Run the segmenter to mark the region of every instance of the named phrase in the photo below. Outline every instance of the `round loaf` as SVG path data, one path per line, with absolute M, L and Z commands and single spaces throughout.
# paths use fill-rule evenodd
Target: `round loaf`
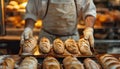
M 37 69 L 37 64 L 38 62 L 36 58 L 34 57 L 30 57 L 32 56 L 28 57 L 25 57 L 23 61 L 21 63 L 18 69 Z
M 65 41 L 65 46 L 68 52 L 72 53 L 73 54 L 78 54 L 79 52 L 79 51 L 76 41 L 73 39 L 70 38 Z
M 64 69 L 84 69 L 84 68 L 83 64 L 75 57 L 69 56 L 63 59 L 63 63 Z
M 118 61 L 116 58 L 112 57 L 103 57 L 105 58 L 100 61 L 103 63 L 104 63 L 110 60 L 114 61 Z
M 103 63 L 102 63 L 104 67 L 105 68 L 106 68 L 110 65 L 117 62 L 118 61 L 110 59 L 108 60 L 107 60 Z
M 39 44 L 40 50 L 41 52 L 45 53 L 49 53 L 51 48 L 50 41 L 48 38 L 44 37 L 43 36 L 40 40 Z
M 64 45 L 64 44 L 62 40 L 58 38 L 54 40 L 53 43 L 53 49 L 55 53 L 60 54 L 64 53 L 64 48 L 65 50 Z
M 47 57 L 43 60 L 42 69 L 60 69 L 60 64 L 57 60 L 56 58 L 52 57 Z
M 15 65 L 15 61 L 11 58 L 6 58 L 3 63 L 5 69 L 14 69 Z
M 84 60 L 85 68 L 88 69 L 101 69 L 99 65 L 93 60 L 89 58 L 87 58 Z
M 83 39 L 79 39 L 78 44 L 79 49 L 81 53 L 81 54 L 86 55 L 92 55 L 92 51 L 90 50 L 90 46 L 89 41 L 82 38 Z
M 120 62 L 116 62 L 109 64 L 107 67 L 107 69 L 120 69 Z
M 33 49 L 35 48 L 37 44 L 37 40 L 36 37 L 33 37 L 29 39 L 24 41 L 23 48 L 23 52 L 26 53 L 32 53 Z

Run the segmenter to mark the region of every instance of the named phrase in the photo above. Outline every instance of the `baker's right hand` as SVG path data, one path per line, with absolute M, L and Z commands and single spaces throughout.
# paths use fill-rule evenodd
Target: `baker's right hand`
M 23 44 L 25 40 L 29 39 L 29 38 L 33 37 L 33 30 L 31 28 L 27 27 L 28 28 L 25 28 L 21 36 L 21 39 L 20 44 Z

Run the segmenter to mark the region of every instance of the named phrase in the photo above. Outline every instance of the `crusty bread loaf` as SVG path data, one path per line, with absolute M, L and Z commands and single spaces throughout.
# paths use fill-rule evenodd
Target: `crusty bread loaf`
M 118 59 L 113 56 L 108 54 L 105 54 L 99 57 L 101 63 L 105 69 L 119 69 L 120 67 L 120 63 Z
M 100 61 L 103 63 L 104 63 L 110 60 L 114 61 L 118 61 L 116 58 L 112 57 L 103 57 L 105 58 Z
M 15 61 L 11 58 L 10 59 L 9 57 L 5 59 L 3 63 L 3 68 L 1 69 L 14 69 L 15 65 Z
M 64 69 L 84 69 L 84 68 L 83 64 L 75 57 L 69 56 L 63 59 L 63 63 Z
M 38 62 L 36 58 L 31 56 L 29 57 L 25 57 L 24 60 L 23 60 L 18 68 L 19 69 L 37 69 L 37 64 Z
M 92 55 L 92 51 L 90 50 L 90 46 L 89 41 L 84 39 L 84 38 L 80 39 L 79 38 L 78 45 L 79 49 L 81 53 L 81 54 L 86 55 Z
M 64 53 L 64 49 L 65 49 L 63 41 L 60 39 L 58 38 L 54 40 L 53 43 L 53 49 L 55 53 L 60 54 Z
M 76 41 L 73 39 L 70 38 L 65 41 L 65 46 L 68 52 L 72 53 L 73 54 L 78 54 L 79 52 L 79 51 Z
M 43 60 L 42 69 L 60 69 L 60 64 L 57 60 L 56 58 L 52 57 L 47 57 Z
M 42 53 L 49 53 L 51 48 L 50 41 L 48 38 L 44 37 L 43 36 L 40 40 L 39 44 L 40 50 Z
M 36 37 L 33 37 L 29 39 L 24 41 L 23 48 L 22 46 L 23 50 L 23 53 L 32 53 L 32 50 L 36 47 L 37 43 L 37 41 Z
M 115 63 L 119 61 L 108 59 L 110 60 L 107 60 L 104 64 L 104 66 L 108 67 L 109 65 Z
M 86 58 L 84 61 L 85 68 L 88 69 L 101 69 L 100 65 L 99 65 L 93 60 L 89 58 Z
M 111 61 L 115 60 L 113 61 L 118 61 L 118 59 L 109 54 L 105 54 L 99 57 L 101 63 L 103 63 L 103 65 L 106 61 L 113 60 Z
M 112 55 L 108 54 L 104 54 L 100 56 L 99 59 L 101 60 L 105 58 L 106 57 L 112 57 Z
M 109 64 L 107 67 L 107 69 L 120 69 L 120 62 L 116 62 Z

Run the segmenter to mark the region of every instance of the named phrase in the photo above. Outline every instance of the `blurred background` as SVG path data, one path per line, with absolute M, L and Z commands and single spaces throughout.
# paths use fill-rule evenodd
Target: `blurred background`
M 119 54 L 120 52 L 120 0 L 94 0 L 94 2 L 97 8 L 97 17 L 94 28 L 95 46 L 96 51 L 99 53 L 112 53 Z M 27 2 L 27 0 L 1 0 L 0 5 L 0 54 L 17 54 L 19 52 L 20 46 L 19 41 L 20 43 L 20 38 L 21 34 L 24 29 L 25 22 L 24 19 L 25 9 Z M 36 36 L 38 35 L 40 30 L 42 26 L 42 22 L 43 21 L 39 20 L 35 23 L 34 34 Z M 78 26 L 79 34 L 82 35 L 82 32 L 84 28 L 84 21 L 81 20 L 78 24 Z

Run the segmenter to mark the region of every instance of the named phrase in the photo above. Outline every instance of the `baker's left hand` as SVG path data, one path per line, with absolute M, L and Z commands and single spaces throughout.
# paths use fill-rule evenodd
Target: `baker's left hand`
M 84 39 L 89 41 L 91 47 L 94 47 L 94 39 L 93 32 L 94 32 L 92 27 L 89 27 L 85 28 L 84 32 L 83 30 Z

